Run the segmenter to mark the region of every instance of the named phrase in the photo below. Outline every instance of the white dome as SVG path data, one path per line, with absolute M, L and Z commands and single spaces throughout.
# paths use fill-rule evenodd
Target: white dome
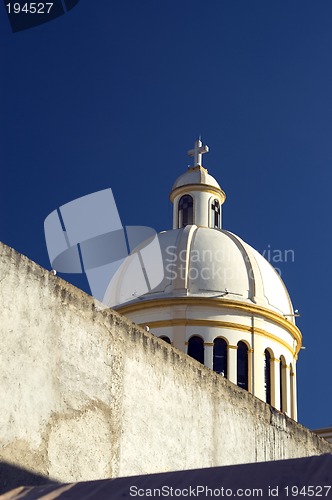
M 206 169 L 200 166 L 195 166 L 197 167 L 190 168 L 183 174 L 178 177 L 173 185 L 172 190 L 174 190 L 180 187 L 188 185 L 199 184 L 213 187 L 221 191 L 221 187 L 215 179 L 215 178 L 210 175 Z
M 122 263 L 112 280 L 105 294 L 104 302 L 107 306 L 116 307 L 119 312 L 141 326 L 148 326 L 151 332 L 197 360 L 291 417 L 296 419 L 296 362 L 302 339 L 301 334 L 295 324 L 293 308 L 286 288 L 279 275 L 264 257 L 234 234 L 222 229 L 222 208 L 226 195 L 217 182 L 202 166 L 202 154 L 209 152 L 199 139 L 187 154 L 194 157 L 194 167 L 190 168 L 175 181 L 170 196 L 173 207 L 173 229 L 154 236 L 140 244 Z
M 126 263 L 120 268 L 112 282 L 112 294 L 110 288 L 107 301 L 109 306 L 130 302 L 138 296 L 140 302 L 158 298 L 191 296 L 206 298 L 221 297 L 226 300 L 235 300 L 258 305 L 280 314 L 289 316 L 289 321 L 294 322 L 292 317 L 293 309 L 286 287 L 278 274 L 264 257 L 237 236 L 227 231 L 223 230 L 192 226 L 163 232 L 158 235 L 160 247 L 163 259 L 164 273 L 164 279 L 148 293 L 142 293 L 143 289 L 139 290 L 137 270 L 135 272 L 136 280 L 132 279 L 132 262 Z M 144 242 L 139 248 L 144 248 Z
M 209 152 L 199 139 L 187 154 L 194 157 L 194 167 L 190 168 L 175 181 L 170 196 L 173 207 L 173 229 L 154 236 L 140 244 L 122 263 L 112 280 L 105 294 L 104 303 L 108 306 L 113 307 L 139 325 L 148 327 L 153 334 L 192 356 L 198 361 L 290 416 L 296 420 L 296 360 L 303 338 L 295 323 L 293 308 L 286 288 L 279 275 L 264 257 L 234 234 L 222 229 L 222 208 L 226 195 L 217 182 L 202 166 L 202 154 Z

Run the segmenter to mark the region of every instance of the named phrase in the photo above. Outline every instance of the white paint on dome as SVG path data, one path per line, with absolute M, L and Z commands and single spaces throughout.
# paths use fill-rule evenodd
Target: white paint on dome
M 219 184 L 213 176 L 212 176 L 203 168 L 195 167 L 197 168 L 191 168 L 186 172 L 177 178 L 173 186 L 172 190 L 187 185 L 197 184 L 201 184 L 211 186 L 221 190 L 221 188 Z
M 109 290 L 107 305 L 112 306 L 135 300 L 139 296 L 140 301 L 169 296 L 173 297 L 187 295 L 207 297 L 222 296 L 226 299 L 243 301 L 260 305 L 266 308 L 287 316 L 292 321 L 293 308 L 286 288 L 281 278 L 266 259 L 250 246 L 237 236 L 227 231 L 208 228 L 199 228 L 193 225 L 184 228 L 163 232 L 158 234 L 164 269 L 164 278 L 151 292 L 138 285 L 143 280 L 138 277 L 137 261 L 131 257 L 128 262 L 123 264 L 116 275 Z

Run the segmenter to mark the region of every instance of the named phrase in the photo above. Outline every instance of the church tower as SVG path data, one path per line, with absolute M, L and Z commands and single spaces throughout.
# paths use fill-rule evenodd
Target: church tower
M 164 278 L 159 285 L 140 297 L 135 297 L 135 284 L 132 279 L 131 291 L 126 290 L 126 299 L 115 307 L 119 312 L 138 324 L 149 327 L 152 333 L 181 350 L 224 377 L 296 420 L 297 416 L 296 375 L 296 363 L 302 340 L 301 334 L 295 323 L 295 314 L 286 288 L 278 273 L 260 254 L 236 235 L 222 228 L 222 208 L 226 195 L 218 183 L 202 165 L 202 156 L 209 151 L 198 139 L 188 154 L 194 157 L 194 164 L 175 181 L 170 196 L 173 207 L 173 229 L 161 232 L 158 237 L 163 259 Z M 120 294 L 124 283 L 129 284 L 128 267 L 124 266 L 117 274 L 115 286 Z

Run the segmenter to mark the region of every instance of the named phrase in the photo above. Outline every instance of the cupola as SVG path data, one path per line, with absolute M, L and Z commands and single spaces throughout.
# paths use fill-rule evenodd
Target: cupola
M 225 192 L 221 188 L 217 181 L 208 173 L 207 169 L 202 166 L 202 155 L 209 152 L 208 146 L 203 146 L 201 139 L 195 141 L 194 149 L 188 151 L 188 155 L 194 157 L 194 165 L 191 167 L 175 181 L 170 195 L 170 199 L 173 204 L 173 229 L 177 229 L 193 224 L 199 227 L 204 227 L 221 229 L 222 225 L 222 205 L 226 198 Z

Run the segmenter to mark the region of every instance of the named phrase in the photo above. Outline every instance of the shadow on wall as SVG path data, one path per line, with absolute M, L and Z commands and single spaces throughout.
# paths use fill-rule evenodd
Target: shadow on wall
M 30 471 L 5 462 L 0 462 L 0 495 L 10 490 L 20 486 L 35 486 L 55 484 L 62 484 L 51 479 L 45 476 L 39 475 Z
M 193 497 L 215 498 L 224 497 L 246 497 L 251 496 L 263 498 L 277 497 L 285 499 L 291 496 L 301 496 L 304 492 L 308 496 L 319 496 L 331 498 L 331 486 L 332 454 L 285 460 L 189 470 L 90 481 L 58 485 L 53 483 L 45 486 L 38 486 L 30 488 L 18 488 L 0 497 L 9 500 L 36 500 L 40 499 L 83 500 L 121 500 L 132 497 L 146 498 L 166 496 L 182 498 Z

